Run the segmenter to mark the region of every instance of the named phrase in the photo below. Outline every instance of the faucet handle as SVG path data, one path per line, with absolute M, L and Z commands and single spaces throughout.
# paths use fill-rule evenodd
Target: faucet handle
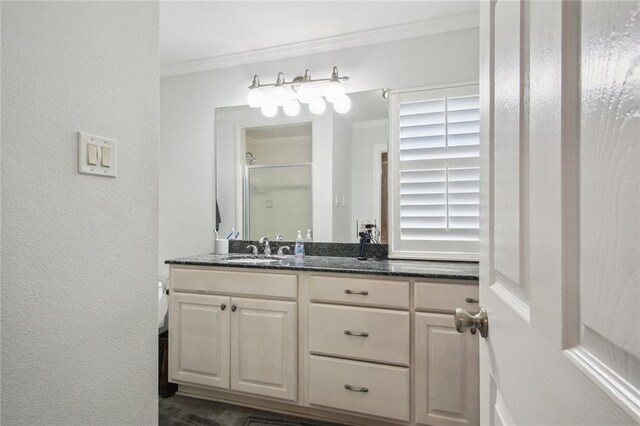
M 286 246 L 280 246 L 277 253 L 278 256 L 284 256 L 284 250 L 288 250 L 286 251 L 289 252 L 291 251 L 290 247 Z
M 264 236 L 260 238 L 259 243 L 261 244 L 265 244 L 265 242 L 269 243 L 269 238 L 268 236 Z
M 284 240 L 284 239 L 283 235 L 277 234 L 276 233 L 275 240 L 277 242 L 279 242 Z
M 254 255 L 258 255 L 258 250 L 256 246 L 254 245 L 249 245 L 245 248 L 252 249 L 252 254 Z

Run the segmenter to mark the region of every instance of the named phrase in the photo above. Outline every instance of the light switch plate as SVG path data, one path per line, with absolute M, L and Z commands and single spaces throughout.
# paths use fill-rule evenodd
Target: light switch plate
M 109 177 L 116 177 L 117 153 L 117 146 L 116 141 L 102 137 L 97 136 L 84 133 L 78 132 L 78 173 L 90 174 Z M 91 144 L 97 146 L 97 164 L 93 165 L 89 164 L 88 145 Z M 110 167 L 104 167 L 102 161 L 103 151 L 102 147 L 109 148 L 109 152 L 110 156 L 109 161 Z

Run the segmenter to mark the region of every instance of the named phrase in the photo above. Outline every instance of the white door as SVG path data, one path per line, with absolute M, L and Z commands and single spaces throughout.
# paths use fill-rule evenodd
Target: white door
M 171 304 L 169 317 L 170 323 L 169 328 L 172 335 L 169 351 L 169 380 L 173 381 L 211 386 L 229 389 L 229 382 L 230 336 L 229 309 L 230 297 L 172 292 L 171 297 Z
M 480 340 L 481 425 L 635 424 L 640 421 L 640 5 L 637 1 L 520 1 L 499 0 L 481 2 L 480 24 L 482 164 L 480 302 L 488 311 L 489 325 L 488 338 Z
M 232 298 L 231 327 L 231 389 L 267 396 L 291 400 L 296 400 L 297 366 L 297 329 L 296 302 Z

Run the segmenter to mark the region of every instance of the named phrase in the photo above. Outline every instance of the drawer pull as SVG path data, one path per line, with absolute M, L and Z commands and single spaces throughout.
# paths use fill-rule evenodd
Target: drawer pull
M 221 311 L 224 311 L 226 308 L 226 304 L 222 303 L 220 307 Z
M 343 291 L 347 294 L 360 295 L 367 295 L 369 294 L 368 291 L 365 291 L 355 292 L 349 289 L 345 289 L 345 291 Z
M 353 332 L 349 330 L 345 330 L 344 333 L 345 334 L 350 336 L 363 337 L 367 337 L 370 335 L 366 332 Z
M 464 300 L 468 303 L 479 303 L 479 300 L 472 298 L 467 298 Z
M 366 387 L 354 386 L 347 384 L 344 385 L 345 389 L 355 392 L 367 393 L 370 390 Z

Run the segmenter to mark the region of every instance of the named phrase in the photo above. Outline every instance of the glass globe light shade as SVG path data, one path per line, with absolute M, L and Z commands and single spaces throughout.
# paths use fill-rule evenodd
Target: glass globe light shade
M 295 99 L 290 99 L 285 102 L 283 108 L 285 114 L 290 117 L 293 117 L 298 115 L 300 111 L 300 103 Z
M 308 84 L 302 84 L 298 89 L 297 94 L 297 98 L 300 103 L 308 104 L 311 100 L 320 96 L 318 92 L 312 85 Z
M 264 116 L 271 118 L 276 116 L 278 112 L 278 106 L 273 100 L 269 99 L 268 102 L 263 103 L 261 107 L 261 111 Z
M 349 97 L 345 94 L 344 94 L 338 98 L 333 104 L 334 110 L 338 113 L 343 114 L 349 111 L 351 107 L 351 101 Z
M 252 88 L 254 89 L 250 89 L 247 95 L 247 102 L 250 107 L 254 108 L 258 108 L 262 106 L 262 104 L 264 97 L 265 96 L 263 91 L 259 88 Z
M 321 114 L 325 111 L 326 107 L 326 103 L 324 99 L 320 97 L 312 99 L 309 103 L 309 109 L 311 113 L 316 114 L 316 115 Z
M 296 97 L 292 90 L 287 87 L 280 86 L 273 87 L 272 96 L 277 106 L 284 106 L 287 100 L 292 99 L 290 98 Z
M 330 81 L 327 85 L 325 89 L 325 97 L 329 102 L 333 103 L 337 101 L 341 96 L 345 94 L 344 88 L 342 86 L 339 81 Z

